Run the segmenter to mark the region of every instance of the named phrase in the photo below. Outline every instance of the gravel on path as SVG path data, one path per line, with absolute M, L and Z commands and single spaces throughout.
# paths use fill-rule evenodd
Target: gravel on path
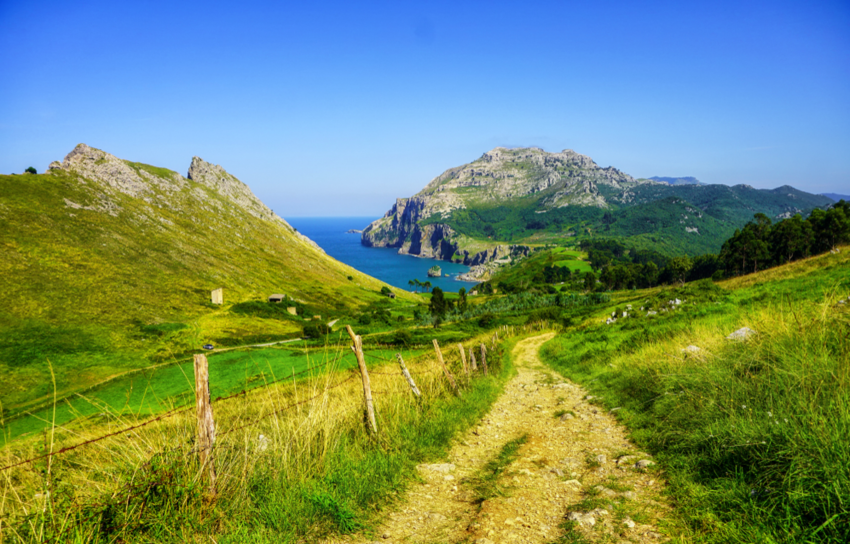
M 661 474 L 655 471 L 651 457 L 641 452 L 626 438 L 626 432 L 611 413 L 595 405 L 585 391 L 542 364 L 537 354 L 541 345 L 555 336 L 553 332 L 518 341 L 513 353 L 517 374 L 506 384 L 505 391 L 479 423 L 458 439 L 445 462 L 417 466 L 422 482 L 412 485 L 402 501 L 389 513 L 370 538 L 362 534 L 325 541 L 329 544 L 341 542 L 422 543 L 472 542 L 477 544 L 520 543 L 544 543 L 556 541 L 566 531 L 577 531 L 588 542 L 641 543 L 663 542 L 667 538 L 659 528 L 670 509 L 661 496 L 664 483 Z M 483 466 L 496 456 L 506 442 L 526 434 L 527 441 L 519 450 L 519 458 L 508 467 L 498 483 L 507 492 L 479 503 L 471 484 L 481 473 Z

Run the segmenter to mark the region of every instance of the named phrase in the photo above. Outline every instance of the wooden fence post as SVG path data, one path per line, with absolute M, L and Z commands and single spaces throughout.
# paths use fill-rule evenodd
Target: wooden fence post
M 488 376 L 488 368 L 486 358 L 486 347 L 484 343 L 481 343 L 480 349 L 482 364 L 484 370 L 484 374 Z
M 470 346 L 469 351 L 470 364 L 472 372 L 477 372 L 477 367 L 475 355 L 474 350 L 472 346 Z
M 353 342 L 353 349 L 355 353 L 361 375 L 365 404 L 367 429 L 372 433 L 377 433 L 377 428 L 371 388 L 370 382 L 364 356 L 362 349 L 362 341 L 360 337 L 356 335 L 350 325 L 346 325 L 346 329 Z
M 204 354 L 195 354 L 194 361 L 196 408 L 198 427 L 197 447 L 201 466 L 207 465 L 209 476 L 209 486 L 210 494 L 215 495 L 216 476 L 212 449 L 215 441 L 215 426 L 210 399 L 208 361 Z
M 434 347 L 438 360 L 443 370 L 445 375 L 449 381 L 455 393 L 458 393 L 458 387 L 453 375 L 449 370 L 444 361 L 437 339 L 433 339 L 433 343 Z
M 465 351 L 462 344 L 458 343 L 458 348 L 460 353 L 462 365 L 465 374 L 468 382 L 469 376 L 469 370 L 467 366 L 466 356 L 465 355 Z
M 421 393 L 417 387 L 404 362 L 401 353 L 397 353 L 396 356 L 401 369 L 402 373 L 406 379 L 410 386 L 413 393 L 417 398 L 421 398 Z

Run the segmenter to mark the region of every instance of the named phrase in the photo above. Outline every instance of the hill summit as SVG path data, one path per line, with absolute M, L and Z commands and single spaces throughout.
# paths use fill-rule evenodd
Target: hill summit
M 220 167 L 194 156 L 185 177 L 167 169 L 126 160 L 80 143 L 61 161 L 52 162 L 45 174 L 0 175 L 0 288 L 5 302 L 0 307 L 0 382 L 17 385 L 0 393 L 0 403 L 6 411 L 49 395 L 51 381 L 46 361 L 53 363 L 59 393 L 114 375 L 117 369 L 133 369 L 195 349 L 205 343 L 239 343 L 246 337 L 292 338 L 302 335 L 301 314 L 288 320 L 243 318 L 231 311 L 233 303 L 260 303 L 273 294 L 284 294 L 317 315 L 339 317 L 382 297 L 379 291 L 385 284 L 335 260 L 263 204 L 244 183 Z M 211 291 L 223 288 L 223 304 L 211 304 Z
M 784 187 L 774 190 L 758 190 L 748 186 L 703 185 L 693 178 L 636 179 L 614 167 L 600 167 L 591 158 L 571 150 L 549 153 L 537 147 L 512 149 L 497 147 L 470 163 L 447 170 L 429 182 L 420 192 L 409 198 L 399 198 L 387 213 L 367 227 L 362 234 L 362 243 L 367 246 L 399 248 L 400 253 L 478 264 L 483 261 L 499 259 L 523 250 L 523 244 L 556 243 L 599 235 L 615 238 L 644 238 L 631 241 L 634 245 L 653 248 L 671 254 L 717 251 L 724 240 L 759 212 L 775 217 L 785 217 L 830 204 L 829 198 Z

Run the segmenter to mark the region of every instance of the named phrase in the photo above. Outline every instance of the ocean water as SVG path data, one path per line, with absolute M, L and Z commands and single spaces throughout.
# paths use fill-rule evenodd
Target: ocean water
M 286 219 L 294 228 L 314 241 L 330 256 L 363 272 L 400 289 L 410 290 L 409 281 L 416 278 L 422 281 L 431 281 L 433 286 L 438 286 L 445 291 L 455 292 L 463 286 L 468 289 L 476 283 L 456 281 L 455 276 L 467 272 L 469 267 L 461 264 L 414 257 L 407 255 L 399 255 L 396 249 L 364 247 L 360 242 L 360 234 L 346 233 L 350 229 L 362 230 L 376 218 L 366 217 L 295 217 Z M 444 275 L 448 273 L 451 277 L 429 278 L 426 271 L 435 264 L 440 266 Z

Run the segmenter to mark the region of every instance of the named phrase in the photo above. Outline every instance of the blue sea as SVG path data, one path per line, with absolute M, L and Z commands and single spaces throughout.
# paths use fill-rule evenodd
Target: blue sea
M 460 264 L 397 254 L 398 249 L 388 248 L 367 248 L 360 243 L 360 233 L 346 233 L 351 229 L 362 230 L 376 218 L 365 217 L 295 217 L 286 219 L 294 228 L 314 241 L 330 256 L 363 272 L 400 289 L 410 290 L 409 281 L 415 279 L 422 281 L 431 281 L 433 286 L 438 286 L 445 291 L 455 292 L 462 287 L 471 288 L 475 283 L 456 281 L 455 276 L 467 272 L 470 267 Z M 426 271 L 435 264 L 441 267 L 443 273 L 451 277 L 429 278 Z

